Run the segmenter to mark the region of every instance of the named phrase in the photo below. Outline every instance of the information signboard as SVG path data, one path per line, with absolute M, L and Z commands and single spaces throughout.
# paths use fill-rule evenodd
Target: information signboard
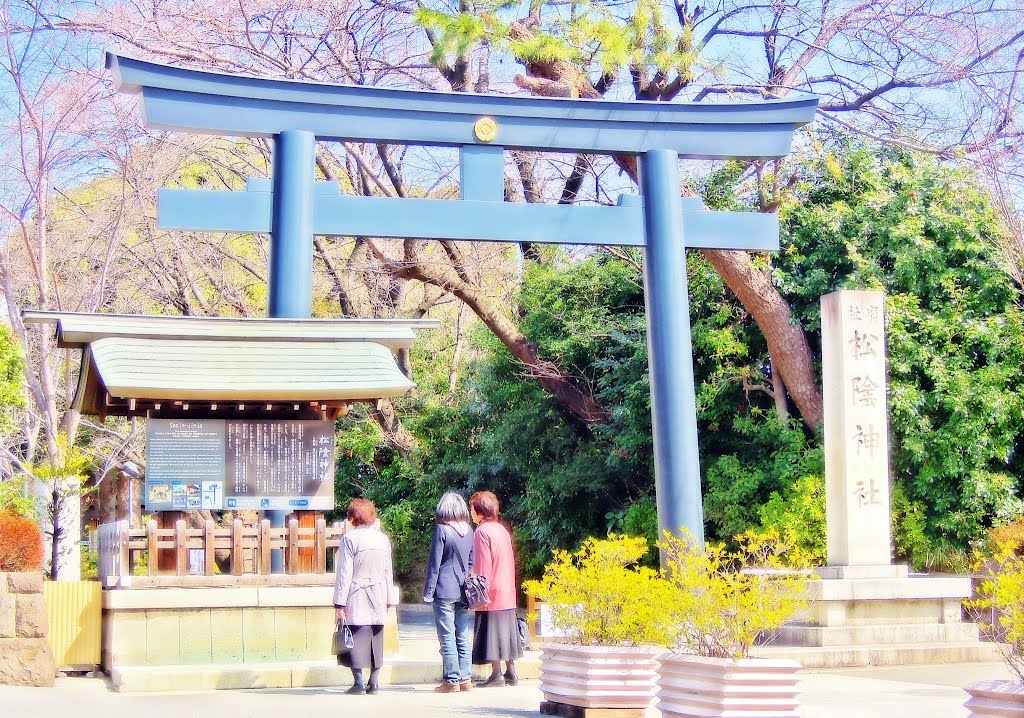
M 334 423 L 329 421 L 262 421 L 203 419 L 150 419 L 147 423 L 147 464 L 145 498 L 146 509 L 151 511 L 203 509 L 328 510 L 334 508 Z

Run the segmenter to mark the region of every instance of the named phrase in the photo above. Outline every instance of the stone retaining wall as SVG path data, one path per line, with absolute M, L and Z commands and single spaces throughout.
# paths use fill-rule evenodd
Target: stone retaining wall
M 117 668 L 279 663 L 285 667 L 297 661 L 332 661 L 331 644 L 336 624 L 333 603 L 333 586 L 272 586 L 221 588 L 108 589 L 103 591 L 103 667 L 108 673 Z M 397 616 L 392 608 L 385 630 L 385 651 L 388 656 L 397 652 Z
M 0 684 L 40 686 L 48 687 L 53 686 L 56 673 L 56 668 L 51 648 L 47 640 L 48 622 L 43 590 L 43 576 L 35 572 L 14 573 L 0 573 Z

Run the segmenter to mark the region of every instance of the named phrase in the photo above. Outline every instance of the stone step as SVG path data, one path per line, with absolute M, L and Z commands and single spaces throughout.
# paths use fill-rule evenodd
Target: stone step
M 978 642 L 979 630 L 975 623 L 934 624 L 914 624 L 843 626 L 786 625 L 777 630 L 772 647 L 791 646 L 825 647 L 886 645 L 891 643 L 900 644 L 962 642 Z
M 119 692 L 158 692 L 201 691 L 223 689 L 273 688 L 347 687 L 352 684 L 352 672 L 332 661 L 312 662 L 114 667 L 110 672 L 112 688 Z M 382 685 L 415 684 L 433 684 L 442 681 L 440 656 L 433 660 L 395 658 L 386 660 L 381 669 L 380 680 Z M 538 654 L 529 654 L 515 663 L 519 677 L 525 680 L 538 678 L 540 671 Z M 490 674 L 490 666 L 474 666 L 474 677 L 484 679 Z
M 826 579 L 808 582 L 809 599 L 816 602 L 847 601 L 903 601 L 914 600 L 937 601 L 949 599 L 963 600 L 971 595 L 971 577 L 949 575 L 947 576 L 912 576 L 904 578 Z
M 797 646 L 779 646 L 759 647 L 752 655 L 774 658 L 785 658 L 799 661 L 805 669 L 872 666 L 909 665 L 960 663 L 999 662 L 1002 658 L 997 644 L 977 641 L 947 642 L 850 646 L 805 647 Z

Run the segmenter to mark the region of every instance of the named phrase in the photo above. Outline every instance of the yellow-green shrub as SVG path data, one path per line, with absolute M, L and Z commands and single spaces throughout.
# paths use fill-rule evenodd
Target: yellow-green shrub
M 658 572 L 638 564 L 649 549 L 645 537 L 612 536 L 605 539 L 589 538 L 575 553 L 556 551 L 540 580 L 524 582 L 523 586 L 528 593 L 549 604 L 554 625 L 563 632 L 567 642 L 586 645 L 611 645 L 666 644 L 670 634 L 666 619 L 669 615 L 670 589 Z
M 1017 676 L 1024 683 L 1024 562 L 1013 553 L 1014 545 L 1008 545 L 1003 552 L 994 558 L 984 562 L 985 568 L 992 576 L 981 583 L 976 600 L 967 602 L 967 607 L 978 620 L 983 633 L 998 645 L 1008 666 Z
M 1007 523 L 995 526 L 988 530 L 987 545 L 990 552 L 996 556 L 1012 554 L 1018 557 L 1024 556 L 1024 518 L 1018 518 Z
M 740 536 L 740 550 L 731 553 L 721 545 L 697 546 L 690 536 L 676 537 L 666 533 L 659 545 L 665 556 L 668 584 L 671 588 L 669 618 L 674 630 L 670 641 L 674 649 L 703 656 L 736 659 L 748 656 L 759 635 L 777 628 L 797 612 L 807 607 L 807 584 L 810 577 L 805 572 L 781 569 L 778 554 L 779 548 L 759 537 L 756 541 Z
M 735 556 L 747 568 L 789 569 L 804 570 L 811 569 L 824 563 L 824 555 L 813 546 L 808 546 L 802 538 L 791 531 L 772 528 L 758 528 L 747 530 L 734 538 L 735 543 L 742 549 Z

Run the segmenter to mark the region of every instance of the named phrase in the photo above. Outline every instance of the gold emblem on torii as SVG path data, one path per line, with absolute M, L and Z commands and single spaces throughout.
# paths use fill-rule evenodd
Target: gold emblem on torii
M 474 126 L 474 134 L 477 139 L 482 142 L 490 142 L 494 140 L 497 134 L 497 124 L 494 119 L 487 117 L 478 119 Z

